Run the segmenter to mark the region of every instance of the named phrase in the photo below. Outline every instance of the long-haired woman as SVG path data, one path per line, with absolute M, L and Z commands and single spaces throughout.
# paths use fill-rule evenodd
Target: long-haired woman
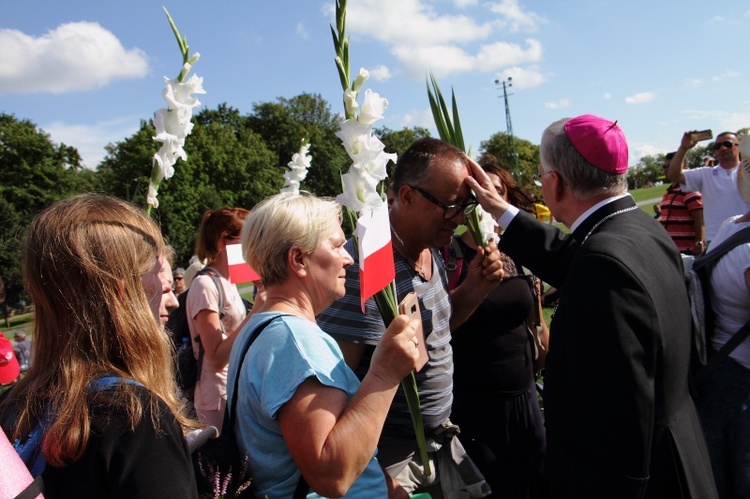
M 24 250 L 24 282 L 35 303 L 33 365 L 24 378 L 17 383 L 0 405 L 1 425 L 11 441 L 34 445 L 29 437 L 43 427 L 38 457 L 27 463 L 35 475 L 43 471 L 46 495 L 67 497 L 197 497 L 191 462 L 182 430 L 190 425 L 176 400 L 170 340 L 156 320 L 148 299 L 164 292 L 166 282 L 162 269 L 164 242 L 156 225 L 140 211 L 120 200 L 97 194 L 85 194 L 58 201 L 36 217 L 29 228 Z

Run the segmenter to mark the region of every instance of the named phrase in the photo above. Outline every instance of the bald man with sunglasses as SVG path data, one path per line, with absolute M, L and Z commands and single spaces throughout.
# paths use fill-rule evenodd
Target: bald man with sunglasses
M 712 167 L 701 167 L 689 170 L 683 170 L 682 166 L 687 152 L 698 143 L 690 135 L 696 131 L 689 131 L 684 133 L 679 147 L 671 161 L 666 175 L 672 183 L 679 183 L 685 191 L 700 191 L 702 195 L 704 212 L 704 219 L 707 245 L 713 239 L 722 223 L 730 216 L 747 213 L 750 209 L 750 205 L 741 199 L 736 189 L 738 168 L 740 162 L 739 139 L 736 134 L 729 132 L 723 132 L 717 136 L 712 146 L 719 164 Z

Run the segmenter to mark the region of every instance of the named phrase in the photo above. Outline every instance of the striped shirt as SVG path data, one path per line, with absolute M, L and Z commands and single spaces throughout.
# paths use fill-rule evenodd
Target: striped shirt
M 661 202 L 661 214 L 660 221 L 676 244 L 681 254 L 692 248 L 699 239 L 695 231 L 694 210 L 703 210 L 703 205 L 701 193 L 697 191 L 689 192 L 682 191 L 679 185 L 672 185 L 667 190 Z
M 416 376 L 425 430 L 428 434 L 449 418 L 453 399 L 453 361 L 450 330 L 451 305 L 446 274 L 442 258 L 437 250 L 431 250 L 433 265 L 432 279 L 428 280 L 421 278 L 399 253 L 394 250 L 397 296 L 399 303 L 410 291 L 417 291 L 429 359 L 428 363 Z M 364 315 L 360 305 L 358 256 L 354 242 L 350 239 L 345 246 L 356 262 L 346 270 L 346 295 L 317 316 L 317 322 L 322 329 L 339 341 L 376 346 L 386 329 L 374 299 L 367 300 Z M 403 392 L 399 388 L 387 417 L 383 432 L 396 436 L 414 436 L 413 426 Z M 361 380 L 367 371 L 374 348 L 366 348 L 361 362 L 355 372 Z

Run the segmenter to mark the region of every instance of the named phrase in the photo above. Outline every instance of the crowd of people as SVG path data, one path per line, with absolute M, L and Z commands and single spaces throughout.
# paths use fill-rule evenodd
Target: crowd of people
M 548 213 L 540 217 L 539 202 L 489 155 L 476 162 L 446 142 L 430 138 L 417 139 L 398 159 L 388 193 L 397 302 L 416 292 L 421 320 L 403 314 L 387 321 L 374 298 L 361 304 L 357 241 L 345 238 L 339 204 L 308 194 L 282 193 L 261 201 L 252 210 L 224 207 L 206 212 L 197 231 L 195 263 L 172 270 L 173 254 L 152 219 L 128 203 L 100 194 L 82 194 L 55 203 L 34 218 L 24 246 L 24 283 L 34 302 L 33 345 L 19 332 L 13 345 L 0 335 L 0 383 L 14 382 L 0 399 L 0 425 L 34 477 L 43 477 L 45 497 L 199 497 L 194 466 L 184 435 L 207 425 L 221 429 L 228 403 L 237 403 L 232 429 L 240 453 L 247 455 L 254 497 L 406 497 L 611 498 L 750 498 L 750 340 L 742 341 L 699 386 L 691 386 L 693 324 L 683 270 L 684 255 L 700 256 L 750 225 L 750 161 L 742 159 L 738 135 L 719 133 L 713 146 L 719 165 L 686 170 L 684 158 L 697 141 L 686 131 L 677 150 L 664 158 L 664 174 L 670 180 L 656 220 L 638 207 L 627 191 L 628 144 L 618 123 L 590 114 L 556 121 L 543 130 L 538 178 Z M 750 238 L 719 259 L 710 276 L 712 323 L 708 350 L 717 351 L 750 320 Z M 184 306 L 199 375 L 191 394 L 177 391 L 173 340 L 165 328 L 175 308 Z M 227 246 L 241 243 L 243 257 L 261 278 L 252 307 L 231 282 Z M 414 371 L 429 461 L 423 460 L 401 380 Z M 496 221 L 495 235 L 482 245 L 458 229 L 478 204 Z M 557 305 L 549 325 L 542 314 L 544 283 L 555 290 Z M 421 346 L 428 350 L 428 363 L 416 371 Z

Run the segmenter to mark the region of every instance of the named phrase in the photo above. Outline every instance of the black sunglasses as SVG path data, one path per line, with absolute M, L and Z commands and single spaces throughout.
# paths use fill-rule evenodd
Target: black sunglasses
M 730 149 L 737 144 L 733 142 L 729 141 L 725 141 L 721 142 L 718 142 L 714 143 L 713 148 L 715 150 L 719 150 L 722 146 L 727 148 Z
M 472 195 L 467 201 L 459 205 L 445 205 L 439 201 L 427 191 L 417 186 L 409 185 L 409 187 L 421 194 L 426 199 L 443 209 L 443 215 L 444 219 L 452 219 L 469 208 L 475 206 L 477 202 L 476 198 Z

